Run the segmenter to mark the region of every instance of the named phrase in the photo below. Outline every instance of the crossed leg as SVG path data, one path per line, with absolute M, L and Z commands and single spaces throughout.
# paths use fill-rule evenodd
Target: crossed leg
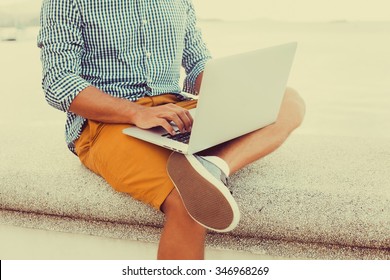
M 239 170 L 249 164 L 257 160 L 262 158 L 276 150 L 280 146 L 281 146 L 293 130 L 297 128 L 302 123 L 305 112 L 305 106 L 304 102 L 297 92 L 291 88 L 287 88 L 282 102 L 280 111 L 278 116 L 276 122 L 266 127 L 243 136 L 209 149 L 201 153 L 203 155 L 211 155 L 220 157 L 228 164 L 231 174 Z
M 305 105 L 302 99 L 295 90 L 288 88 L 286 91 L 277 120 L 275 123 L 264 128 L 215 147 L 209 149 L 201 153 L 203 155 L 212 155 L 220 157 L 226 161 L 232 174 L 254 161 L 264 157 L 278 148 L 287 138 L 291 132 L 301 124 L 305 113 Z M 173 190 L 168 196 L 161 208 L 166 216 L 166 221 L 160 241 L 158 256 L 159 259 L 204 259 L 204 250 L 206 230 L 192 219 L 188 214 L 176 190 Z

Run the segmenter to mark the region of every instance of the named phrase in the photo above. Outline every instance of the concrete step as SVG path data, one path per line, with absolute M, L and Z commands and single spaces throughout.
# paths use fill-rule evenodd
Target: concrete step
M 242 218 L 238 227 L 228 234 L 210 233 L 208 246 L 220 248 L 255 252 L 276 257 L 295 258 L 320 257 L 355 258 L 390 258 L 390 175 L 390 146 L 385 138 L 365 138 L 309 135 L 295 134 L 287 141 L 284 146 L 273 154 L 249 166 L 231 177 L 232 190 L 241 210 Z M 29 214 L 32 222 L 25 218 L 14 222 L 9 218 L 4 224 L 45 229 L 41 220 L 55 217 L 57 221 L 48 223 L 47 229 L 67 219 L 78 221 L 78 227 L 86 227 L 86 234 L 119 238 L 126 235 L 126 226 L 155 229 L 153 242 L 157 242 L 163 219 L 162 214 L 124 194 L 115 192 L 100 178 L 83 167 L 75 156 L 66 151 L 61 139 L 43 126 L 27 126 L 16 128 L 0 140 L 1 151 L 0 174 L 0 208 L 11 213 Z M 276 245 L 268 246 L 270 251 L 264 251 L 270 241 L 282 244 L 296 244 L 289 249 L 281 250 Z M 102 230 L 91 233 L 87 229 L 93 223 L 103 223 Z M 328 255 L 325 248 L 317 251 L 321 254 L 313 254 L 309 248 L 319 247 L 330 247 Z M 73 232 L 72 227 L 53 227 L 54 230 Z M 35 135 L 34 145 L 29 145 L 30 139 L 20 135 Z M 109 235 L 110 230 L 118 232 L 115 236 Z M 238 242 L 227 242 L 224 238 Z M 350 252 L 360 250 L 357 255 Z

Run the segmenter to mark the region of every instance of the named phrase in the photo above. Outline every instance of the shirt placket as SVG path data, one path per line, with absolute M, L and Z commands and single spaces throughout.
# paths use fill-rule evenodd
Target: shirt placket
M 152 92 L 152 88 L 151 86 L 152 82 L 151 71 L 150 72 L 151 64 L 151 56 L 152 56 L 150 44 L 151 40 L 150 35 L 151 37 L 150 30 L 149 21 L 147 15 L 148 5 L 148 1 L 141 1 L 142 5 L 141 7 L 140 20 L 141 27 L 143 40 L 142 50 L 144 59 L 143 58 L 144 64 L 144 72 L 147 86 L 146 87 L 146 94 L 151 96 Z

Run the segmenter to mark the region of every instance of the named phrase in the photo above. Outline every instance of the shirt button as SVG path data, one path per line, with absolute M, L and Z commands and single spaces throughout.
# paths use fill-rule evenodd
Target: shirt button
M 147 25 L 148 21 L 146 20 L 142 20 L 142 24 L 145 25 Z
M 149 52 L 147 52 L 146 55 L 147 58 L 150 58 L 151 57 L 151 53 Z

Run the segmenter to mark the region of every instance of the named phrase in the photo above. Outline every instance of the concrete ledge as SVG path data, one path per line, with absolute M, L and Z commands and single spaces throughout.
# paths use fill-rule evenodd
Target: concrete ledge
M 389 61 L 387 26 L 381 24 L 352 23 L 344 24 L 325 23 L 313 24 L 249 21 L 245 22 L 203 22 L 205 39 L 214 54 L 220 56 L 267 45 L 298 40 L 300 46 L 289 83 L 302 93 L 308 106 L 304 124 L 281 149 L 274 154 L 248 167 L 230 180 L 244 216 L 238 229 L 228 234 L 208 234 L 208 247 L 251 252 L 257 257 L 269 256 L 285 258 L 344 259 L 390 259 L 390 205 L 389 94 L 388 78 L 383 70 Z M 158 213 L 124 195 L 115 193 L 101 180 L 81 167 L 77 159 L 68 152 L 63 139 L 64 114 L 49 107 L 45 102 L 41 88 L 41 66 L 35 40 L 36 30 L 24 41 L 0 44 L 2 56 L 0 71 L 2 82 L 0 109 L 0 227 L 4 225 L 46 230 L 51 233 L 68 232 L 76 239 L 82 234 L 108 237 L 117 240 L 139 240 L 154 244 L 158 241 L 163 217 Z M 10 240 L 0 235 L 0 254 Z M 362 57 L 361 49 L 377 56 Z M 366 62 L 360 66 L 355 62 L 362 60 Z M 231 44 L 232 37 L 240 39 Z M 358 41 L 361 48 L 354 48 Z M 328 42 L 334 43 L 330 49 Z M 342 40 L 347 36 L 351 40 Z
M 285 258 L 361 258 L 390 259 L 390 179 L 387 175 L 390 169 L 388 139 L 378 139 L 304 135 L 293 135 L 281 149 L 268 157 L 249 166 L 231 178 L 231 184 L 242 213 L 242 219 L 237 229 L 227 234 L 209 233 L 208 246 L 212 247 L 239 250 Z M 53 136 L 53 132 L 39 126 L 21 128 L 26 135 L 32 135 L 38 129 L 41 141 L 32 145 L 16 131 L 1 139 L 1 147 L 10 147 L 1 150 L 0 175 L 0 206 L 3 215 L 0 223 L 21 226 L 69 232 L 76 232 L 109 237 L 157 242 L 163 219 L 161 214 L 124 194 L 116 193 L 104 181 L 81 166 L 77 158 L 67 152 L 60 137 Z
M 9 211 L 0 211 L 0 222 L 2 226 L 0 232 L 0 258 L 6 259 L 100 259 L 120 259 L 155 259 L 160 232 L 160 228 L 154 227 L 83 220 L 70 218 Z M 279 240 L 270 240 L 253 237 L 239 237 L 229 234 L 218 234 L 210 233 L 207 238 L 206 258 L 211 259 L 389 259 L 388 252 L 382 249 L 340 246 L 325 244 L 290 242 Z M 106 252 L 107 238 L 116 245 L 119 243 L 126 248 L 117 251 L 110 249 Z M 2 234 L 4 230 L 16 228 L 16 237 L 28 234 L 25 239 L 14 242 L 15 234 L 10 232 Z M 83 252 L 92 246 L 81 241 L 95 237 L 97 237 L 92 252 Z M 67 233 L 68 237 L 63 244 L 62 233 Z M 129 244 L 133 241 L 139 242 L 135 248 Z M 132 251 L 141 247 L 143 252 Z M 20 254 L 15 255 L 18 247 Z M 68 239 L 70 234 L 73 242 Z

